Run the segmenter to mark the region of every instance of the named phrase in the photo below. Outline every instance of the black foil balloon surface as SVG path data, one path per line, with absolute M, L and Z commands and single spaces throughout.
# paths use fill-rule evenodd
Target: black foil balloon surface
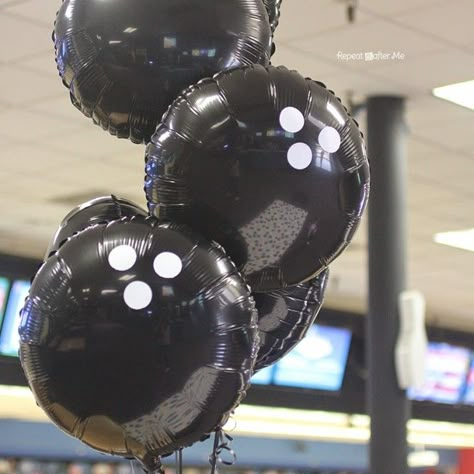
M 258 351 L 257 318 L 254 302 L 244 281 L 220 246 L 208 243 L 187 229 L 171 224 L 160 224 L 153 218 L 132 217 L 90 227 L 69 239 L 42 266 L 34 280 L 23 310 L 20 328 L 20 357 L 26 376 L 40 406 L 59 427 L 99 451 L 139 459 L 147 470 L 155 472 L 160 464 L 158 457 L 201 439 L 223 423 L 244 395 Z
M 309 329 L 313 325 L 322 306 L 328 279 L 329 270 L 325 270 L 312 280 L 283 290 L 276 290 L 272 292 L 254 294 L 255 301 L 259 317 L 258 325 L 260 341 L 260 347 L 255 370 L 259 370 L 275 363 L 291 351 L 306 335 Z
M 129 138 L 136 143 L 147 142 L 164 112 L 182 90 L 202 78 L 228 68 L 256 63 L 268 64 L 271 47 L 271 31 L 263 0 L 64 0 L 57 17 L 54 35 L 57 65 L 64 84 L 69 88 L 73 104 L 96 123 L 121 138 Z
M 272 32 L 274 32 L 278 26 L 280 18 L 281 4 L 283 0 L 263 0 L 263 1 L 268 13 Z
M 298 284 L 314 277 L 342 252 L 350 242 L 366 206 L 369 189 L 369 170 L 364 142 L 358 127 L 334 94 L 322 85 L 284 68 L 254 66 L 225 72 L 205 80 L 190 88 L 173 104 L 148 145 L 145 188 L 150 212 L 161 219 L 185 223 L 211 240 L 219 242 L 243 273 L 254 292 L 268 291 Z
M 92 225 L 100 223 L 107 222 L 125 217 L 132 217 L 138 215 L 146 216 L 148 214 L 134 203 L 125 199 L 119 198 L 112 195 L 97 198 L 87 202 L 75 208 L 64 218 L 50 244 L 46 253 L 46 257 L 58 250 L 59 246 L 68 238 Z

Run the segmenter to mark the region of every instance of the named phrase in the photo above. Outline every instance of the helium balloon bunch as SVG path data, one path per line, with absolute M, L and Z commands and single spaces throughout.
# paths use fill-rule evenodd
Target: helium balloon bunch
M 113 135 L 146 145 L 146 175 L 144 188 L 149 210 L 114 196 L 101 197 L 77 207 L 63 220 L 48 249 L 43 264 L 33 280 L 20 323 L 20 358 L 37 403 L 61 429 L 97 450 L 139 460 L 147 473 L 161 472 L 161 458 L 203 439 L 215 431 L 217 448 L 224 449 L 222 427 L 244 397 L 253 373 L 279 360 L 303 339 L 322 306 L 330 263 L 343 252 L 352 238 L 368 201 L 369 169 L 362 135 L 340 100 L 325 86 L 286 68 L 270 66 L 274 33 L 279 21 L 281 0 L 64 0 L 58 13 L 53 36 L 59 73 L 75 107 Z

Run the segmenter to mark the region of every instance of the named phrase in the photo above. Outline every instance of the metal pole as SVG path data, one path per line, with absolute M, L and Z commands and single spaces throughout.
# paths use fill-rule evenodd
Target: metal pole
M 404 98 L 388 96 L 369 97 L 367 104 L 368 138 L 368 150 L 372 178 L 369 208 L 369 305 L 367 327 L 368 382 L 367 387 L 368 410 L 371 417 L 370 474 L 408 474 L 407 458 L 408 450 L 406 424 L 410 416 L 411 405 L 406 396 L 406 392 L 399 389 L 396 376 L 394 351 L 399 329 L 398 296 L 406 287 L 406 164 L 405 141 L 406 131 Z

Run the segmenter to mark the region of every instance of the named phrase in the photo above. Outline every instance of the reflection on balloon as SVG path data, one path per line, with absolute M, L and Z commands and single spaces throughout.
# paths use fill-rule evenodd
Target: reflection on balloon
M 298 284 L 316 276 L 330 264 L 349 244 L 365 209 L 369 190 L 369 168 L 363 139 L 357 125 L 335 95 L 322 85 L 284 68 L 253 66 L 224 72 L 190 87 L 172 106 L 157 129 L 147 149 L 146 179 L 145 188 L 150 212 L 161 219 L 184 223 L 222 245 L 243 273 L 254 292 L 268 291 Z
M 119 219 L 123 217 L 131 217 L 139 215 L 145 216 L 148 214 L 134 203 L 125 199 L 119 198 L 112 195 L 110 196 L 100 197 L 87 202 L 75 208 L 63 219 L 46 252 L 46 257 L 58 250 L 59 246 L 68 238 L 92 225 Z
M 280 17 L 280 13 L 282 0 L 263 0 L 268 13 L 272 32 L 274 32 L 278 26 Z
M 121 138 L 129 138 L 136 143 L 148 142 L 163 113 L 184 88 L 204 77 L 232 67 L 254 64 L 268 64 L 271 48 L 271 30 L 262 0 L 226 0 L 220 3 L 213 0 L 116 0 L 112 1 L 94 0 L 64 0 L 58 13 L 54 35 L 57 65 L 64 84 L 70 91 L 72 103 L 98 125 Z
M 313 280 L 282 290 L 273 291 L 268 293 L 257 293 L 253 295 L 255 300 L 259 316 L 258 326 L 260 341 L 260 346 L 255 369 L 257 371 L 273 364 L 290 352 L 306 335 L 308 330 L 313 324 L 322 306 L 329 275 L 329 270 L 325 270 Z
M 92 226 L 68 239 L 42 266 L 34 280 L 22 314 L 20 329 L 20 357 L 26 376 L 40 406 L 59 427 L 95 449 L 108 453 L 137 458 L 149 472 L 159 472 L 161 456 L 198 441 L 223 424 L 244 395 L 252 372 L 258 349 L 257 318 L 254 302 L 244 281 L 220 247 L 209 243 L 182 226 L 158 223 L 154 218 L 137 216 Z

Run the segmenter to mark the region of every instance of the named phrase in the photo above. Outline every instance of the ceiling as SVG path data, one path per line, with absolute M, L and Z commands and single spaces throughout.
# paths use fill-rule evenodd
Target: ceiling
M 474 1 L 467 0 L 360 0 L 355 23 L 348 25 L 344 3 L 339 0 L 286 0 L 283 4 L 281 21 L 276 38 L 278 49 L 273 62 L 298 70 L 305 75 L 324 82 L 343 99 L 363 100 L 369 94 L 401 94 L 407 97 L 409 175 L 408 179 L 409 257 L 409 284 L 426 294 L 429 320 L 434 324 L 474 331 L 474 254 L 432 243 L 433 233 L 474 227 L 474 112 L 431 97 L 430 88 L 474 78 Z M 81 195 L 96 195 L 112 192 L 143 204 L 143 147 L 109 136 L 74 109 L 57 75 L 51 39 L 52 23 L 61 0 L 2 0 L 0 7 L 0 167 L 0 251 L 11 254 L 41 257 L 59 222 L 72 207 L 82 201 Z M 367 290 L 366 230 L 363 224 L 352 247 L 332 265 L 332 277 L 328 293 L 328 305 L 364 310 Z M 401 52 L 406 59 L 380 61 L 343 61 L 336 58 L 339 51 L 344 53 L 373 52 Z M 71 204 L 62 203 L 69 196 Z

